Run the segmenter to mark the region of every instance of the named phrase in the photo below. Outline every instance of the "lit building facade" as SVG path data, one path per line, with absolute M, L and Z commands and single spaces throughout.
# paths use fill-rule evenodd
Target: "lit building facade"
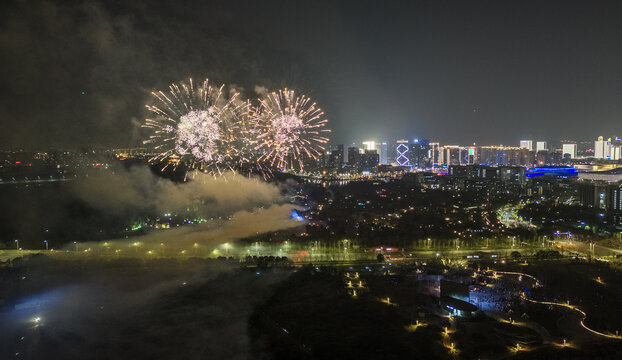
M 564 157 L 568 154 L 571 159 L 575 159 L 577 156 L 577 144 L 562 144 L 562 156 Z

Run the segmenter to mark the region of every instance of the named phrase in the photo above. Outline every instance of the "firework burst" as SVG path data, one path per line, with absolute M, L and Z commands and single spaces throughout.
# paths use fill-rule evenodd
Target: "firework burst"
M 196 86 L 190 78 L 189 81 L 170 85 L 168 93 L 162 91 L 152 92 L 156 105 L 145 105 L 153 117 L 146 119 L 144 126 L 152 130 L 152 134 L 142 143 L 151 144 L 158 153 L 150 160 L 164 162 L 178 166 L 186 157 L 192 166 L 217 174 L 230 170 L 235 170 L 242 163 L 249 160 L 243 155 L 243 143 L 248 106 L 247 102 L 238 99 L 239 94 L 234 92 L 228 96 L 223 93 L 224 86 L 212 87 L 207 79 Z
M 306 96 L 296 97 L 293 90 L 284 89 L 267 95 L 253 111 L 251 118 L 254 134 L 252 141 L 254 142 L 254 149 L 260 153 L 258 162 L 284 170 L 293 169 L 303 170 L 305 158 L 316 159 L 325 149 L 324 145 L 329 140 L 324 135 L 331 131 L 325 128 L 327 120 L 323 118 L 324 112 Z

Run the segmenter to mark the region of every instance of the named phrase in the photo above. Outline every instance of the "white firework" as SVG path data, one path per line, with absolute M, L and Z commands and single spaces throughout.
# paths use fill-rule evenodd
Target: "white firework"
M 196 166 L 218 175 L 227 170 L 234 170 L 247 159 L 240 155 L 240 136 L 246 128 L 242 122 L 247 111 L 247 103 L 238 99 L 239 95 L 236 91 L 227 98 L 223 92 L 224 85 L 217 88 L 210 85 L 207 79 L 195 88 L 191 78 L 188 83 L 182 82 L 170 85 L 168 94 L 161 91 L 153 92 L 156 104 L 145 106 L 154 116 L 145 120 L 144 127 L 152 129 L 153 133 L 144 143 L 153 145 L 158 153 L 150 160 L 167 162 L 177 167 L 184 159 L 188 159 L 192 167 Z

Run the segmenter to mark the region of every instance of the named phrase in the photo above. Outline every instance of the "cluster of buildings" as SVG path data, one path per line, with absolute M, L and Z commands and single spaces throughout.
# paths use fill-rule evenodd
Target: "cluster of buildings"
M 542 166 L 572 165 L 592 161 L 617 162 L 622 161 L 622 139 L 618 138 L 604 140 L 602 136 L 592 143 L 588 142 L 581 143 L 566 141 L 562 141 L 559 147 L 551 149 L 546 141 L 521 140 L 518 146 L 495 145 L 491 146 L 471 145 L 445 145 L 425 139 L 401 139 L 391 142 L 364 141 L 360 146 L 349 146 L 339 145 L 316 160 L 310 161 L 306 169 L 311 172 L 320 171 L 339 173 L 362 173 L 381 172 L 389 167 L 405 171 L 444 168 L 455 165 L 521 166 L 527 168 Z
M 387 173 L 409 173 L 403 177 L 411 179 L 416 183 L 434 188 L 488 188 L 498 183 L 506 187 L 515 186 L 517 191 L 533 194 L 542 194 L 547 182 L 556 179 L 568 179 L 567 187 L 573 190 L 575 200 L 582 205 L 599 209 L 602 217 L 613 220 L 614 224 L 622 224 L 622 140 L 618 138 L 603 140 L 600 136 L 596 141 L 584 142 L 561 141 L 556 147 L 550 147 L 546 141 L 521 140 L 517 146 L 442 145 L 427 139 L 399 140 L 388 142 L 364 141 L 361 147 L 339 145 L 305 167 L 305 172 L 322 174 L 324 178 L 347 178 L 352 174 L 377 174 L 384 177 Z
M 578 199 L 581 205 L 587 206 L 601 210 L 600 216 L 604 217 L 608 215 L 613 215 L 615 223 L 622 224 L 622 167 L 604 171 L 592 172 L 582 172 L 578 173 Z

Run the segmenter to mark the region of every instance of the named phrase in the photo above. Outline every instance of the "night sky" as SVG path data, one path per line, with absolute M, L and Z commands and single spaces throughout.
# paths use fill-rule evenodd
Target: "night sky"
M 622 2 L 616 1 L 351 1 L 131 1 L 123 0 L 74 2 L 54 0 L 10 1 L 0 4 L 0 149 L 33 149 L 140 145 L 140 126 L 150 91 L 189 77 L 200 79 L 205 77 L 243 89 L 246 96 L 256 98 L 255 87 L 274 89 L 288 87 L 309 94 L 325 111 L 333 131 L 331 144 L 402 138 L 426 137 L 446 143 L 516 145 L 521 138 L 554 141 L 562 139 L 591 140 L 599 135 L 622 135 Z

